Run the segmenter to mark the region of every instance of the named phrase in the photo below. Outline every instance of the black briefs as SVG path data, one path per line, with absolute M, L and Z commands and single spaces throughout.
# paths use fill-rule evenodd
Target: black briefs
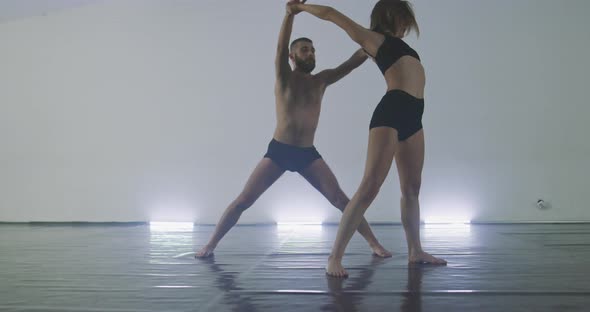
M 370 124 L 370 129 L 377 127 L 389 127 L 398 130 L 398 140 L 403 141 L 422 129 L 422 117 L 424 110 L 424 100 L 415 97 L 401 90 L 394 89 L 387 92 L 375 109 Z
M 272 139 L 268 146 L 267 153 L 263 156 L 270 159 L 280 167 L 285 170 L 296 172 L 300 172 L 308 167 L 314 160 L 321 158 L 321 156 L 314 146 L 308 147 L 300 147 L 282 143 L 273 139 Z

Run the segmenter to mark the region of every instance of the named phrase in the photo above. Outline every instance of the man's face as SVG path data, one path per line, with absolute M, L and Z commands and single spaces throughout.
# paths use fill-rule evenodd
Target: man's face
M 295 67 L 306 73 L 311 73 L 315 68 L 315 49 L 312 43 L 303 41 L 295 44 L 291 52 L 291 60 L 295 63 Z

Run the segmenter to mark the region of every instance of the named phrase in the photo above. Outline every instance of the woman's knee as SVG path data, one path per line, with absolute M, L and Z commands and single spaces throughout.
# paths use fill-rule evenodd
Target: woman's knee
M 412 180 L 414 181 L 402 182 L 401 189 L 402 197 L 409 199 L 417 199 L 419 196 L 421 185 L 421 181 L 419 180 Z
M 375 199 L 379 192 L 382 184 L 383 183 L 374 179 L 365 179 L 361 185 L 358 192 L 359 199 L 360 201 L 370 203 Z

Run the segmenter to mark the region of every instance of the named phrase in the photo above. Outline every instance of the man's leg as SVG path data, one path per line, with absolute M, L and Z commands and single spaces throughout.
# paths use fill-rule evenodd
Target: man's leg
M 218 243 L 231 228 L 236 224 L 242 213 L 254 203 L 285 171 L 276 164 L 270 158 L 263 158 L 259 163 L 250 176 L 244 188 L 240 194 L 226 209 L 217 225 L 215 230 L 207 245 L 202 248 L 194 257 L 203 258 L 211 256 Z
M 325 196 L 331 204 L 343 212 L 349 201 L 349 199 L 340 187 L 336 177 L 323 159 L 320 158 L 316 160 L 300 173 L 303 177 L 321 193 Z M 369 244 L 375 255 L 386 258 L 393 255 L 383 247 L 378 241 L 364 217 L 363 218 L 357 230 L 365 239 Z

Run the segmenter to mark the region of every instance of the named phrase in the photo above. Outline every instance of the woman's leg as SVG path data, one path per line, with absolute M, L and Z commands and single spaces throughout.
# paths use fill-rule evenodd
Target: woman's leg
M 377 195 L 391 167 L 396 149 L 397 143 L 397 130 L 389 127 L 378 127 L 370 129 L 369 140 L 366 164 L 364 176 L 360 185 L 357 191 L 344 210 L 339 227 L 338 232 L 326 270 L 328 275 L 336 277 L 346 277 L 347 273 L 342 266 L 341 262 L 345 249 L 353 234 L 357 229 L 363 218 L 365 212 Z
M 419 195 L 421 184 L 421 178 L 424 161 L 425 148 L 424 139 L 424 131 L 420 130 L 406 140 L 399 142 L 395 159 L 398 171 L 402 196 L 400 201 L 401 207 L 401 216 L 406 235 L 410 263 L 425 263 L 442 265 L 447 264 L 445 260 L 436 258 L 422 250 L 420 238 L 420 216 Z

